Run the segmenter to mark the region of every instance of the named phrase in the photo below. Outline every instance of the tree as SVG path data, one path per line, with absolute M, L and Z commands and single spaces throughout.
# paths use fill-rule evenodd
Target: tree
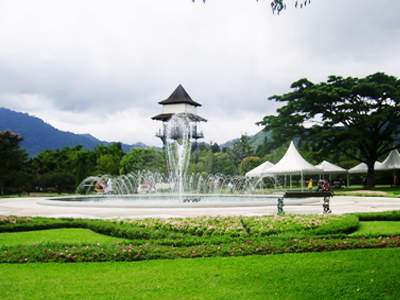
M 212 143 L 211 147 L 210 148 L 213 153 L 219 152 L 221 151 L 220 146 L 216 143 Z
M 84 178 L 94 174 L 96 169 L 96 153 L 85 149 L 81 146 L 77 146 L 72 148 L 67 147 L 62 149 L 52 150 L 47 150 L 40 153 L 32 159 L 32 170 L 34 177 L 34 183 L 37 188 L 41 190 L 64 192 L 72 192 Z
M 236 166 L 230 154 L 231 153 L 224 152 L 214 153 L 214 161 L 212 174 L 235 175 L 237 175 L 238 171 L 237 164 Z
M 73 172 L 72 172 L 75 178 L 75 185 L 77 186 L 82 180 L 91 175 L 95 174 L 96 162 L 96 155 L 94 151 L 85 150 L 82 146 L 78 146 L 71 149 L 67 150 L 68 156 L 71 161 Z
M 233 158 L 236 165 L 239 165 L 242 160 L 246 157 L 250 156 L 254 154 L 252 147 L 250 143 L 250 139 L 248 135 L 241 135 L 240 139 L 238 140 L 233 144 L 232 151 Z
M 98 157 L 96 161 L 96 172 L 99 174 L 119 175 L 120 164 L 120 160 L 116 160 L 114 156 L 110 154 L 103 154 Z
M 122 158 L 120 166 L 121 170 L 120 169 L 121 174 L 125 174 L 131 172 L 135 172 L 143 170 L 154 171 L 165 173 L 166 169 L 165 159 L 165 155 L 163 151 L 152 148 L 135 148 L 128 153 Z
M 28 178 L 24 178 L 24 168 L 27 164 L 28 160 L 27 155 L 24 150 L 20 148 L 20 144 L 24 138 L 12 132 L 8 131 L 1 131 L 0 134 L 0 194 L 4 195 L 3 194 L 7 192 L 11 192 L 19 189 L 27 182 L 23 182 Z
M 261 164 L 261 160 L 260 157 L 256 156 L 250 156 L 243 159 L 240 164 L 240 174 L 243 175 L 244 175 L 249 171 L 253 169 Z
M 259 157 L 262 157 L 270 153 L 274 150 L 275 150 L 275 147 L 271 147 L 273 146 L 273 142 L 271 142 L 269 137 L 267 136 L 265 136 L 262 144 L 260 144 L 257 146 L 255 154 Z
M 321 149 L 324 153 L 341 152 L 348 158 L 367 164 L 368 168 L 366 185 L 372 188 L 375 184 L 375 176 L 374 163 L 392 150 L 400 147 L 400 142 L 397 137 L 400 133 L 400 82 L 398 78 L 381 73 L 377 73 L 361 78 L 330 76 L 327 82 L 315 84 L 306 79 L 298 80 L 291 85 L 292 91 L 282 95 L 276 95 L 269 98 L 271 100 L 285 103 L 278 111 L 278 116 L 268 115 L 259 123 L 265 126 L 265 130 L 272 130 L 274 141 L 278 144 L 289 140 L 296 136 L 300 137 L 313 143 L 315 148 Z
M 121 143 L 112 143 L 108 146 L 104 145 L 100 145 L 95 148 L 96 158 L 96 173 L 101 174 L 118 175 L 120 170 L 120 164 L 121 160 L 124 155 L 122 148 Z
M 40 153 L 32 159 L 32 170 L 34 178 L 34 184 L 36 188 L 41 191 L 71 192 L 79 182 L 74 175 L 74 166 L 72 162 L 72 152 L 82 150 L 78 147 L 76 148 L 66 148 L 59 150 L 47 150 Z

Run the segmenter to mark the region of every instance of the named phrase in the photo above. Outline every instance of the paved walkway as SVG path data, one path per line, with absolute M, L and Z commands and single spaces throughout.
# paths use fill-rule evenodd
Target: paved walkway
M 61 203 L 56 206 L 46 204 L 46 198 L 6 198 L 0 200 L 0 215 L 29 216 L 58 217 L 95 218 L 140 218 L 157 217 L 161 218 L 180 217 L 209 216 L 227 216 L 240 215 L 247 216 L 270 215 L 277 213 L 275 205 L 261 206 L 227 207 L 198 207 L 170 208 L 120 207 L 116 208 L 110 207 L 98 207 L 92 206 L 77 207 L 70 203 L 66 204 L 65 206 Z M 356 197 L 334 196 L 331 201 L 331 209 L 334 214 L 341 214 L 353 212 L 372 212 L 379 211 L 400 210 L 400 198 L 370 197 Z M 286 213 L 305 214 L 318 214 L 322 213 L 322 201 L 317 200 L 314 202 L 309 202 L 299 205 L 288 205 L 284 207 Z

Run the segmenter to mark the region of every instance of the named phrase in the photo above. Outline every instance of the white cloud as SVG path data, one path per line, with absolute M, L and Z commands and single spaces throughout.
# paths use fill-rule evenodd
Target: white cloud
M 326 79 L 330 74 L 363 76 L 380 70 L 399 76 L 400 28 L 397 15 L 400 4 L 389 0 L 376 1 L 362 0 L 315 1 L 304 10 L 290 8 L 278 17 L 272 15 L 267 1 L 243 0 L 211 0 L 206 2 L 186 0 L 159 0 L 111 1 L 107 0 L 67 1 L 38 0 L 34 1 L 8 0 L 0 1 L 0 105 L 35 114 L 60 129 L 92 134 L 105 140 L 120 140 L 127 143 L 139 141 L 154 145 L 160 144 L 153 135 L 158 125 L 149 119 L 161 110 L 157 102 L 167 97 L 180 82 L 194 98 L 204 105 L 199 113 L 210 121 L 204 125 L 206 140 L 223 142 L 244 132 L 252 133 L 258 130 L 254 123 L 267 113 L 274 113 L 277 104 L 266 101 L 269 96 L 287 91 L 290 83 L 302 77 L 317 81 Z

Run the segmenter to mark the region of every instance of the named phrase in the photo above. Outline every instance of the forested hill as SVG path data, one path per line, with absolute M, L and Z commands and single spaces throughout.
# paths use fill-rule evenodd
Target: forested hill
M 76 134 L 69 132 L 62 131 L 46 123 L 42 120 L 38 118 L 25 113 L 17 112 L 4 108 L 0 108 L 0 131 L 9 130 L 19 134 L 24 138 L 22 145 L 29 155 L 32 156 L 42 151 L 52 149 L 60 149 L 64 147 L 72 147 L 80 145 L 87 149 L 92 149 L 101 144 L 108 144 L 110 143 L 98 139 L 89 134 Z M 128 151 L 132 148 L 139 147 L 144 147 L 145 145 L 141 143 L 137 143 L 132 145 L 122 144 L 123 151 Z
M 251 139 L 249 141 L 252 146 L 256 149 L 257 147 L 265 142 L 265 138 L 270 139 L 271 137 L 271 132 L 268 132 L 261 130 L 259 132 L 254 135 L 248 137 Z M 239 140 L 239 136 L 238 138 L 230 140 L 222 144 L 221 143 L 221 148 L 231 148 L 234 144 L 236 142 Z

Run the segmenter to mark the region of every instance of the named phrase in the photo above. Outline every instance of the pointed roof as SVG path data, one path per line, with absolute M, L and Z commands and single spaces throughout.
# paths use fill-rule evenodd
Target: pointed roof
M 283 175 L 316 174 L 320 174 L 322 171 L 311 164 L 304 159 L 300 154 L 292 141 L 287 151 L 281 160 L 276 164 L 272 167 L 265 171 L 264 175 L 268 174 L 277 175 Z
M 176 114 L 173 113 L 163 113 L 152 117 L 153 120 L 157 120 L 165 122 L 169 121 L 172 117 L 172 116 Z M 195 114 L 189 113 L 185 113 L 189 120 L 195 122 L 207 122 L 207 120 Z
M 396 149 L 394 150 L 392 150 L 382 164 L 385 169 L 391 170 L 400 169 L 400 154 L 398 150 Z
M 361 163 L 348 170 L 349 173 L 354 174 L 360 174 L 367 173 L 368 171 L 367 163 L 366 165 L 365 163 Z M 376 160 L 374 167 L 375 171 L 379 171 L 384 170 L 383 164 L 381 162 L 377 161 Z
M 273 166 L 274 166 L 274 164 L 268 161 L 265 161 L 265 162 L 253 169 L 246 173 L 245 176 L 250 177 L 261 177 L 265 171 Z
M 191 99 L 191 98 L 181 84 L 178 85 L 178 86 L 172 94 L 165 100 L 158 102 L 158 103 L 163 105 L 174 104 L 182 103 L 191 105 L 196 106 L 200 106 L 202 105 L 198 103 Z
M 324 160 L 319 164 L 315 166 L 323 171 L 323 173 L 333 174 L 336 173 L 347 173 L 347 170 L 341 167 L 329 162 Z

